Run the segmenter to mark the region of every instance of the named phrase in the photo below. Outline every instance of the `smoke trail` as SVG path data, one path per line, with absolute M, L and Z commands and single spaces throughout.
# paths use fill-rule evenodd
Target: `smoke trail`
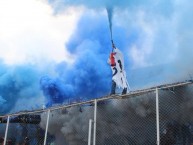
M 106 8 L 108 15 L 109 25 L 110 31 L 110 35 L 111 41 L 113 41 L 113 37 L 112 28 L 112 23 L 113 9 L 111 8 L 106 7 L 108 8 Z

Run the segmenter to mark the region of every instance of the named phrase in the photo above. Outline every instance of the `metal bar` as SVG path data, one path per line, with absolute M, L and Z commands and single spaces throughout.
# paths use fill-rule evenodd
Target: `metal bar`
M 7 121 L 5 134 L 4 138 L 4 142 L 3 145 L 6 145 L 7 137 L 9 125 L 9 122 L 10 116 L 7 116 Z
M 159 120 L 159 95 L 158 88 L 156 88 L 156 121 L 157 135 L 157 145 L 160 145 L 160 133 Z
M 93 136 L 93 145 L 96 145 L 96 127 L 97 113 L 97 100 L 95 99 L 94 113 L 94 123 Z
M 47 114 L 48 112 L 47 117 L 46 127 L 44 140 L 44 145 L 46 145 L 47 137 L 48 127 L 49 123 L 50 111 L 49 109 L 48 111 Z
M 143 94 L 150 92 L 152 92 L 156 90 L 156 88 L 163 89 L 171 88 L 173 87 L 177 87 L 193 84 L 193 81 L 188 81 L 186 82 L 182 82 L 170 84 L 162 85 L 159 86 L 146 89 L 139 90 L 133 91 L 127 94 L 115 96 L 104 96 L 100 98 L 96 99 L 99 101 L 111 99 L 117 99 L 125 97 L 132 97 Z M 95 101 L 93 100 L 88 100 L 90 101 L 85 101 L 77 103 L 69 104 L 70 105 L 65 105 L 53 107 L 47 109 L 43 109 L 34 111 L 30 111 L 20 112 L 12 114 L 9 114 L 9 116 L 13 116 L 25 114 L 29 114 L 40 113 L 45 112 L 49 110 L 53 111 L 55 110 L 67 108 L 71 107 L 78 106 L 91 103 Z M 8 116 L 6 115 L 2 115 L 4 116 L 0 116 L 2 118 Z
M 93 120 L 91 118 L 89 121 L 89 125 L 88 138 L 88 145 L 91 145 L 91 141 L 92 133 L 91 135 L 92 128 L 92 124 Z

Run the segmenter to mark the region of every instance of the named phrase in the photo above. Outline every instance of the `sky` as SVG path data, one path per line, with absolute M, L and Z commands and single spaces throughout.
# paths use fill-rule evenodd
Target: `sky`
M 25 62 L 30 63 L 38 63 L 43 60 L 59 62 L 65 59 L 71 60 L 71 58 L 65 50 L 64 47 L 64 42 L 66 42 L 75 27 L 76 22 L 80 14 L 71 12 L 73 10 L 67 10 L 69 14 L 59 15 L 55 16 L 53 10 L 46 1 L 36 0 L 31 0 L 27 1 L 23 0 L 16 1 L 10 0 L 4 0 L 0 2 L 0 16 L 1 20 L 0 29 L 0 42 L 1 46 L 0 53 L 1 53 L 0 57 L 5 64 L 10 65 L 21 64 Z
M 0 3 L 0 102 L 0 113 L 14 112 L 22 110 L 29 110 L 39 108 L 43 106 L 50 106 L 55 103 L 62 103 L 70 99 L 90 99 L 106 95 L 110 92 L 111 78 L 111 71 L 107 63 L 108 56 L 111 51 L 111 46 L 109 26 L 110 21 L 112 25 L 112 35 L 116 46 L 124 53 L 125 65 L 128 81 L 132 90 L 149 87 L 151 86 L 170 82 L 183 81 L 191 78 L 193 71 L 191 66 L 193 61 L 192 54 L 193 54 L 192 43 L 193 27 L 192 23 L 193 5 L 189 0 L 159 0 L 155 1 L 151 0 L 143 1 L 125 0 L 121 1 L 103 0 L 96 1 L 76 0 L 71 1 L 65 0 L 1 0 Z M 109 21 L 106 8 L 110 9 L 110 15 L 112 16 Z

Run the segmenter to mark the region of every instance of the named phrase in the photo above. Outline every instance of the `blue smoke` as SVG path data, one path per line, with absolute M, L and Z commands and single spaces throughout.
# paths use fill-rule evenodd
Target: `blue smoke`
M 51 78 L 47 76 L 42 77 L 40 84 L 43 91 L 49 102 L 48 104 L 59 103 L 65 102 L 69 99 L 90 99 L 99 97 L 110 94 L 111 82 L 111 70 L 107 62 L 107 60 L 111 51 L 111 44 L 108 25 L 108 18 L 103 15 L 93 17 L 89 14 L 85 14 L 80 20 L 77 25 L 77 28 L 71 37 L 66 45 L 68 51 L 72 54 L 76 56 L 76 60 L 73 64 L 69 66 L 65 63 L 61 63 L 56 66 L 56 72 L 58 73 L 58 77 L 54 78 Z M 127 39 L 123 28 L 116 27 L 115 29 L 117 33 L 115 40 L 119 42 L 118 46 L 126 46 L 123 40 Z M 127 49 L 123 47 L 122 50 Z M 120 34 L 123 37 L 119 37 Z
M 77 57 L 73 65 L 70 67 L 64 64 L 62 70 L 57 68 L 59 78 L 66 84 L 72 87 L 74 91 L 69 93 L 72 97 L 95 98 L 109 93 L 110 89 L 111 72 L 106 62 L 111 48 L 109 28 L 109 23 L 113 31 L 113 39 L 117 47 L 120 48 L 124 55 L 125 59 L 125 63 L 128 80 L 132 89 L 136 89 L 171 82 L 182 80 L 187 78 L 188 76 L 182 73 L 187 72 L 187 67 L 182 70 L 178 67 L 176 67 L 175 61 L 180 58 L 179 62 L 183 62 L 185 57 L 180 54 L 175 53 L 182 48 L 178 48 L 175 42 L 176 40 L 176 34 L 179 30 L 171 24 L 178 24 L 183 23 L 183 21 L 175 22 L 176 14 L 180 10 L 175 8 L 178 2 L 170 1 L 164 1 L 160 0 L 155 3 L 153 0 L 143 1 L 112 1 L 108 0 L 102 1 L 89 1 L 83 0 L 79 1 L 75 0 L 74 1 L 60 0 L 51 0 L 50 2 L 57 12 L 59 12 L 65 9 L 64 7 L 75 6 L 82 6 L 93 9 L 98 10 L 109 8 L 109 22 L 107 17 L 107 15 L 98 14 L 98 16 L 94 14 L 87 14 L 82 16 L 77 26 L 77 29 L 74 33 L 69 41 L 66 45 L 68 51 Z M 147 65 L 138 66 L 136 69 L 133 68 L 135 61 L 139 58 L 143 57 L 142 62 Z M 131 49 L 135 44 L 136 50 L 140 53 L 135 56 L 135 58 L 131 58 L 132 53 Z M 101 88 L 94 88 L 97 86 L 101 86 Z M 112 14 L 112 9 L 116 10 Z M 97 74 L 98 70 L 102 73 Z M 193 62 L 191 58 L 189 62 Z M 117 16 L 113 17 L 115 13 Z M 191 68 L 190 72 L 193 72 Z
M 145 86 L 151 86 L 159 83 L 164 83 L 171 80 L 176 81 L 186 79 L 189 74 L 193 74 L 193 70 L 191 66 L 193 61 L 192 40 L 193 35 L 192 28 L 192 12 L 193 5 L 187 1 L 183 2 L 170 0 L 168 1 L 159 0 L 155 3 L 153 0 L 141 1 L 113 1 L 109 0 L 89 1 L 82 0 L 80 1 L 52 0 L 51 3 L 57 12 L 69 6 L 79 6 L 84 5 L 85 7 L 97 9 L 97 11 L 107 7 L 114 8 L 114 14 L 110 16 L 112 23 L 113 37 L 115 44 L 124 54 L 126 71 L 129 83 L 132 89 L 138 89 Z M 77 25 L 76 29 L 66 45 L 67 50 L 75 57 L 74 63 L 70 64 L 63 62 L 55 65 L 56 76 L 48 75 L 42 76 L 50 71 L 39 69 L 38 67 L 30 65 L 10 66 L 0 63 L 0 114 L 13 111 L 13 109 L 34 109 L 46 102 L 48 107 L 54 104 L 63 103 L 75 99 L 90 99 L 100 97 L 106 95 L 110 92 L 111 82 L 111 70 L 107 63 L 108 56 L 111 51 L 111 45 L 108 18 L 104 13 L 84 13 Z M 134 58 L 131 57 L 131 48 L 135 45 L 138 51 L 146 53 L 146 49 L 141 49 L 152 47 L 152 51 L 144 56 L 144 60 L 150 66 L 145 66 L 133 68 L 136 59 L 141 57 L 141 53 Z M 153 36 L 151 37 L 152 41 L 150 45 L 146 45 L 149 40 L 147 28 L 151 28 Z M 41 93 L 45 95 L 45 101 Z
M 53 106 L 51 105 L 54 104 L 60 104 L 64 102 L 70 98 L 68 97 L 72 97 L 73 93 L 73 89 L 71 85 L 65 85 L 59 78 L 53 79 L 48 76 L 43 76 L 40 80 L 41 89 L 42 89 L 45 96 L 47 96 L 46 108 L 47 107 Z
M 59 104 L 67 102 L 73 100 L 85 100 L 100 97 L 109 94 L 111 86 L 111 70 L 107 62 L 107 60 L 111 51 L 111 43 L 110 39 L 108 23 L 108 19 L 105 15 L 101 15 L 94 17 L 89 14 L 85 14 L 80 20 L 77 28 L 74 33 L 71 37 L 66 45 L 68 51 L 76 58 L 73 64 L 69 64 L 64 62 L 54 65 L 57 76 L 47 75 L 41 75 L 43 74 L 47 74 L 50 72 L 46 69 L 44 70 L 35 65 L 26 64 L 15 66 L 10 66 L 0 63 L 0 105 L 0 114 L 4 114 L 10 112 L 14 112 L 22 110 L 30 110 L 34 109 L 39 108 L 45 103 L 48 107 L 54 104 Z M 117 43 L 117 47 L 122 47 L 122 52 L 126 51 L 126 47 L 127 42 L 123 40 L 127 38 L 125 30 L 119 27 L 115 27 L 114 33 L 116 33 L 115 38 Z M 45 68 L 50 65 L 46 64 Z M 53 70 L 52 68 L 48 68 L 49 70 Z M 89 27 L 86 25 L 89 24 Z
M 0 110 L 0 114 L 8 113 L 16 110 L 20 112 L 21 108 L 31 110 L 33 106 L 34 110 L 35 109 L 39 103 L 44 103 L 42 102 L 31 102 L 29 101 L 33 98 L 39 100 L 40 94 L 41 93 L 39 87 L 38 83 L 39 79 L 39 73 L 35 66 L 26 65 L 16 66 L 7 66 L 0 62 Z M 20 101 L 20 105 L 16 106 L 15 105 Z M 22 106 L 26 106 L 26 108 L 22 108 L 24 107 Z M 11 109 L 16 108 L 15 110 Z

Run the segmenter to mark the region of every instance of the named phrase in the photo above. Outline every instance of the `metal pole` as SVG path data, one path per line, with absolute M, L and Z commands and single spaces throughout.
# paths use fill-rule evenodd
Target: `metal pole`
M 158 88 L 156 88 L 156 120 L 157 134 L 157 145 L 160 145 L 160 133 L 159 120 L 159 99 Z
M 44 145 L 46 145 L 47 137 L 48 128 L 49 122 L 50 110 L 48 110 L 47 114 L 47 118 L 46 127 L 44 141 Z
M 93 122 L 91 118 L 89 121 L 89 128 L 88 141 L 88 145 L 91 145 L 91 138 L 92 134 L 91 136 L 92 126 L 92 122 Z
M 95 99 L 94 113 L 94 124 L 93 137 L 93 145 L 96 145 L 96 126 L 97 112 L 97 100 Z
M 7 119 L 6 129 L 4 138 L 4 142 L 3 145 L 6 145 L 7 137 L 9 125 L 10 116 L 8 116 Z

